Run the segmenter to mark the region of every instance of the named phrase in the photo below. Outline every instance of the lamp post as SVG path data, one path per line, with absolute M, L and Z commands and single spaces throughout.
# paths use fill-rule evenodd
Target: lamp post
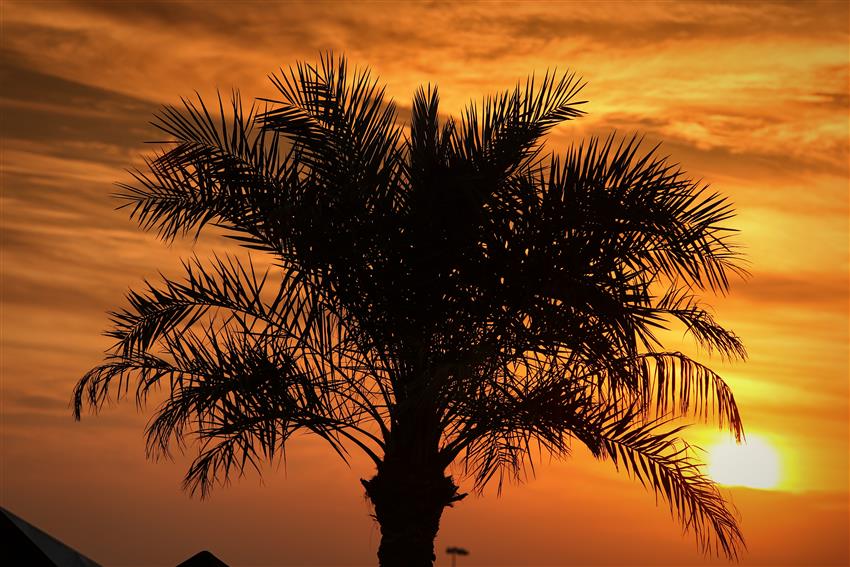
M 469 551 L 463 548 L 457 547 L 449 547 L 446 551 L 447 554 L 451 555 L 452 559 L 451 564 L 452 567 L 455 567 L 456 563 L 456 557 L 460 555 L 464 556 L 469 555 Z

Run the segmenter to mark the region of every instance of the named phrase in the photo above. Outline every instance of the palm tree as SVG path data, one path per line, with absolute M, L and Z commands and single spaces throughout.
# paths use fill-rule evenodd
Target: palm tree
M 666 350 L 654 334 L 677 321 L 706 349 L 732 359 L 746 355 L 739 337 L 720 326 L 699 301 L 700 292 L 726 292 L 729 275 L 744 273 L 725 222 L 733 216 L 730 204 L 633 139 L 590 139 L 559 155 L 545 151 L 541 139 L 555 124 L 581 117 L 580 82 L 573 74 L 549 73 L 467 107 L 459 119 L 440 119 L 436 87 L 417 90 L 408 130 L 396 121 L 396 108 L 367 69 L 350 69 L 345 60 L 326 54 L 316 65 L 300 64 L 271 78 L 281 100 L 263 100 L 246 110 L 235 92 L 230 105 L 188 101 L 163 108 L 155 123 L 170 139 L 119 195 L 133 220 L 165 241 L 196 234 L 209 225 L 223 227 L 240 245 L 273 258 L 273 268 L 259 271 L 250 260 L 231 256 L 185 261 L 185 279 L 167 279 L 128 294 L 129 306 L 112 314 L 114 346 L 75 386 L 74 416 L 133 390 L 140 405 L 161 385 L 167 392 L 146 429 L 148 453 L 155 457 L 195 439 L 199 450 L 185 477 L 185 487 L 204 496 L 214 486 L 280 455 L 293 432 L 312 432 L 344 459 L 355 449 L 374 460 L 376 475 L 362 481 L 383 535 L 377 555 L 382 566 L 431 566 L 441 514 L 464 496 L 448 468 L 479 490 L 492 480 L 521 479 L 533 471 L 533 454 L 564 457 L 578 441 L 660 494 L 703 551 L 735 557 L 744 543 L 736 520 L 671 421 L 686 416 L 715 419 L 740 440 L 742 425 L 731 390 L 714 371 L 681 353 Z

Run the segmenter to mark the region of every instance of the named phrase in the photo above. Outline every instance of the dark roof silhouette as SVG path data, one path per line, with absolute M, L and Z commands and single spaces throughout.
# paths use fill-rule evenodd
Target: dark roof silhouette
M 179 567 L 230 567 L 215 556 L 209 551 L 203 550 L 176 566 Z
M 0 507 L 0 538 L 4 542 L 0 556 L 0 564 L 7 565 L 25 565 L 29 567 L 101 567 L 99 564 L 79 553 L 58 540 L 20 518 L 4 508 Z

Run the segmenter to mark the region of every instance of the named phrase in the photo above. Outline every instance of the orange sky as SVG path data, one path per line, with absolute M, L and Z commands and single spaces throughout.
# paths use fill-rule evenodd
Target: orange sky
M 142 431 L 146 419 L 126 403 L 76 425 L 68 407 L 72 385 L 110 343 L 99 334 L 107 325 L 106 310 L 119 306 L 127 289 L 160 271 L 174 274 L 191 246 L 180 242 L 168 250 L 113 210 L 112 186 L 156 134 L 146 123 L 157 105 L 191 93 L 239 87 L 245 97 L 270 95 L 266 74 L 331 48 L 375 69 L 405 113 L 415 86 L 430 81 L 440 85 L 444 111 L 456 113 L 468 101 L 552 66 L 570 67 L 586 78 L 589 116 L 554 131 L 551 148 L 593 133 L 641 131 L 692 174 L 733 198 L 754 277 L 733 287 L 730 297 L 711 300 L 720 319 L 745 339 L 751 360 L 729 366 L 714 360 L 736 393 L 748 432 L 760 435 L 779 450 L 785 470 L 778 490 L 727 489 L 740 512 L 749 548 L 741 565 L 848 565 L 848 238 L 848 149 L 850 16 L 847 2 L 754 3 L 478 3 L 465 5 L 374 3 L 351 7 L 342 3 L 207 3 L 3 2 L 0 92 L 2 115 L 2 360 L 0 503 L 105 565 L 172 565 L 206 547 L 232 565 L 372 565 L 379 538 L 358 480 L 373 472 L 364 460 L 347 469 L 320 444 L 300 438 L 289 451 L 287 467 L 269 468 L 262 484 L 248 476 L 200 503 L 179 490 L 186 463 L 145 462 Z M 535 481 L 464 502 L 445 514 L 436 549 L 459 544 L 473 551 L 461 565 L 704 565 L 724 562 L 700 557 L 693 543 L 640 486 L 577 450 L 573 460 L 539 466 Z M 208 237 L 195 250 L 202 257 L 228 244 Z M 715 441 L 713 429 L 696 428 L 692 439 L 707 446 Z

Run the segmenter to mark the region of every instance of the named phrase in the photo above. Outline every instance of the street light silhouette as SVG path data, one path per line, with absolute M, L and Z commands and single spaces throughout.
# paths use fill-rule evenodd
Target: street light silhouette
M 456 563 L 456 556 L 460 555 L 464 556 L 469 555 L 469 551 L 463 548 L 457 547 L 449 547 L 446 551 L 447 554 L 451 555 L 452 559 L 451 566 L 455 567 Z

